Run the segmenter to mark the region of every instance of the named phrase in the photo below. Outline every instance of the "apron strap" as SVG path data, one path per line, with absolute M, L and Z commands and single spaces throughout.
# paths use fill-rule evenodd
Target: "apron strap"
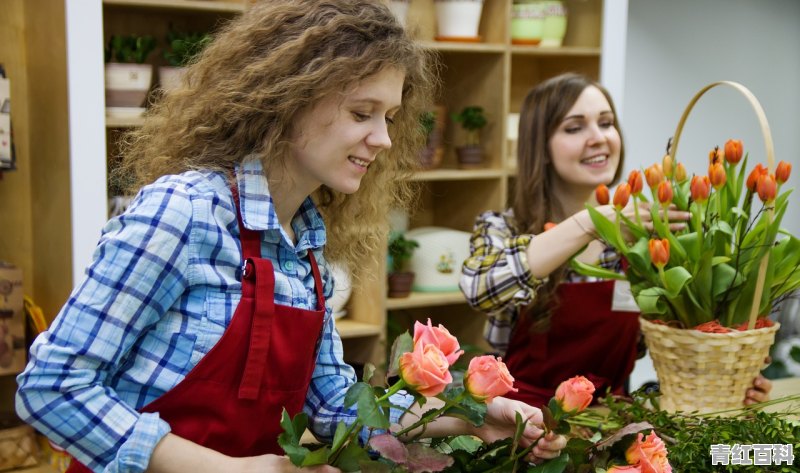
M 255 289 L 254 311 L 252 315 L 249 346 L 247 358 L 238 393 L 238 398 L 254 400 L 258 398 L 264 374 L 271 341 L 273 316 L 275 310 L 274 297 L 274 291 L 275 283 L 273 266 L 271 260 L 258 258 L 246 260 L 246 267 L 252 264 L 253 270 L 243 275 L 243 280 L 253 280 Z
M 309 249 L 307 253 L 308 254 L 311 267 L 314 278 L 317 300 L 317 310 L 325 310 L 324 297 L 323 284 L 321 278 L 320 272 L 313 252 Z

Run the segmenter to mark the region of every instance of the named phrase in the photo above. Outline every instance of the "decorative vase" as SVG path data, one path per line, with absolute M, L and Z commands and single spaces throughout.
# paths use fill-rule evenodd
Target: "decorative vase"
M 640 318 L 641 329 L 658 377 L 661 392 L 660 407 L 667 411 L 674 412 L 678 411 L 707 413 L 742 407 L 748 389 L 763 367 L 780 324 L 776 323 L 772 327 L 725 333 L 707 333 L 692 329 L 680 329 L 661 324 L 656 324 Z
M 153 66 L 148 64 L 109 63 L 105 67 L 105 91 L 106 107 L 141 108 L 145 100 L 151 84 L 152 78 Z
M 556 0 L 549 0 L 543 2 L 544 17 L 542 31 L 542 38 L 540 46 L 547 47 L 561 47 L 566 33 L 567 23 L 567 10 L 562 1 Z
M 511 30 L 511 36 L 512 44 L 523 45 L 539 45 L 542 39 L 545 15 L 545 4 L 540 1 L 531 1 L 533 2 L 515 3 L 512 7 Z
M 437 22 L 437 33 L 436 40 L 445 41 L 479 42 L 481 39 L 478 33 L 483 5 L 483 0 L 434 0 Z

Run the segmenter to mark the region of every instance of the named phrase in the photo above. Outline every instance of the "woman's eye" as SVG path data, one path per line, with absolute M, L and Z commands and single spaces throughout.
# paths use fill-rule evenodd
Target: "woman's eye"
M 394 125 L 395 122 L 394 117 L 387 117 L 389 116 L 385 117 L 385 120 L 388 125 Z
M 604 122 L 600 123 L 600 126 L 603 128 L 610 128 L 614 126 L 614 122 L 612 121 L 607 121 L 609 122 Z
M 366 114 L 358 112 L 352 112 L 353 115 L 356 120 L 357 121 L 362 122 L 367 120 L 371 117 L 367 114 Z
M 565 130 L 566 133 L 572 134 L 580 132 L 582 128 L 579 126 L 569 126 L 571 127 L 566 127 Z

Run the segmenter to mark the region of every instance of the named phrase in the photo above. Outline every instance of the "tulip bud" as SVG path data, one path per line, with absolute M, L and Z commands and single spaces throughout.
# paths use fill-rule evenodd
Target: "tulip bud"
M 760 176 L 768 173 L 768 170 L 758 163 L 751 172 L 748 177 L 746 181 L 746 187 L 752 192 L 756 192 L 757 182 Z
M 780 161 L 777 166 L 775 173 L 775 178 L 778 184 L 782 184 L 788 180 L 791 172 L 792 167 L 791 163 L 786 162 L 784 161 Z
M 724 167 L 721 162 L 710 164 L 708 171 L 708 176 L 711 183 L 713 187 L 717 190 L 724 186 L 727 180 L 727 175 L 725 171 Z
M 685 167 L 683 163 L 679 163 L 676 165 L 675 172 L 675 180 L 679 183 L 684 183 L 687 178 L 687 172 Z
M 664 180 L 664 175 L 661 169 L 661 165 L 655 164 L 645 169 L 645 178 L 650 188 L 653 189 L 657 188 L 660 182 Z
M 543 227 L 544 231 L 548 231 L 557 226 L 557 224 L 553 222 L 546 222 Z
M 769 174 L 763 174 L 758 178 L 757 185 L 757 192 L 762 202 L 769 203 L 775 199 L 777 192 L 777 183 L 774 176 Z
M 669 240 L 665 239 L 650 239 L 648 245 L 652 263 L 658 268 L 662 268 L 668 263 L 670 256 L 670 249 Z
M 613 199 L 613 204 L 616 209 L 620 209 L 624 208 L 627 204 L 629 200 L 631 192 L 631 188 L 629 184 L 623 183 L 616 188 L 615 193 Z
M 596 187 L 595 194 L 595 198 L 599 205 L 607 205 L 610 199 L 609 190 L 607 186 L 603 184 L 601 184 Z
M 690 185 L 690 191 L 693 200 L 699 203 L 705 202 L 709 197 L 711 189 L 711 184 L 708 176 L 698 176 L 696 175 L 692 177 Z
M 663 207 L 667 207 L 671 204 L 673 197 L 673 189 L 671 183 L 668 181 L 662 181 L 658 186 L 657 192 L 657 196 L 659 201 Z
M 631 189 L 631 194 L 637 196 L 642 192 L 643 186 L 643 180 L 641 172 L 637 170 L 630 171 L 627 181 Z
M 668 154 L 665 154 L 662 160 L 662 170 L 664 175 L 667 179 L 671 179 L 674 171 L 673 160 L 672 156 Z
M 723 150 L 719 149 L 719 147 L 715 147 L 709 154 L 709 165 L 717 164 L 722 162 L 724 158 L 723 157 L 724 153 Z
M 729 139 L 724 146 L 724 158 L 728 163 L 736 165 L 742 158 L 743 154 L 743 145 L 741 140 Z

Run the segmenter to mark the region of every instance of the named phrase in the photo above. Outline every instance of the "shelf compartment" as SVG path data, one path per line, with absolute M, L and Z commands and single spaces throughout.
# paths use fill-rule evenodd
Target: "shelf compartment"
M 103 0 L 104 5 L 145 8 L 164 10 L 181 10 L 215 12 L 239 13 L 243 12 L 245 8 L 245 4 L 241 2 L 227 1 L 191 0 Z
M 458 290 L 453 292 L 432 292 L 428 293 L 418 292 L 412 292 L 408 297 L 402 298 L 387 298 L 386 306 L 388 310 L 393 310 L 437 306 L 459 304 L 467 304 L 464 295 Z
M 343 318 L 335 321 L 336 327 L 342 339 L 355 338 L 361 337 L 376 336 L 380 335 L 383 331 L 383 327 L 378 325 L 355 321 L 347 318 Z
M 499 178 L 505 176 L 507 172 L 502 169 L 472 169 L 468 170 L 454 169 L 449 169 L 446 168 L 423 171 L 418 173 L 412 177 L 412 181 L 438 181 L 461 180 L 469 180 L 493 178 Z

